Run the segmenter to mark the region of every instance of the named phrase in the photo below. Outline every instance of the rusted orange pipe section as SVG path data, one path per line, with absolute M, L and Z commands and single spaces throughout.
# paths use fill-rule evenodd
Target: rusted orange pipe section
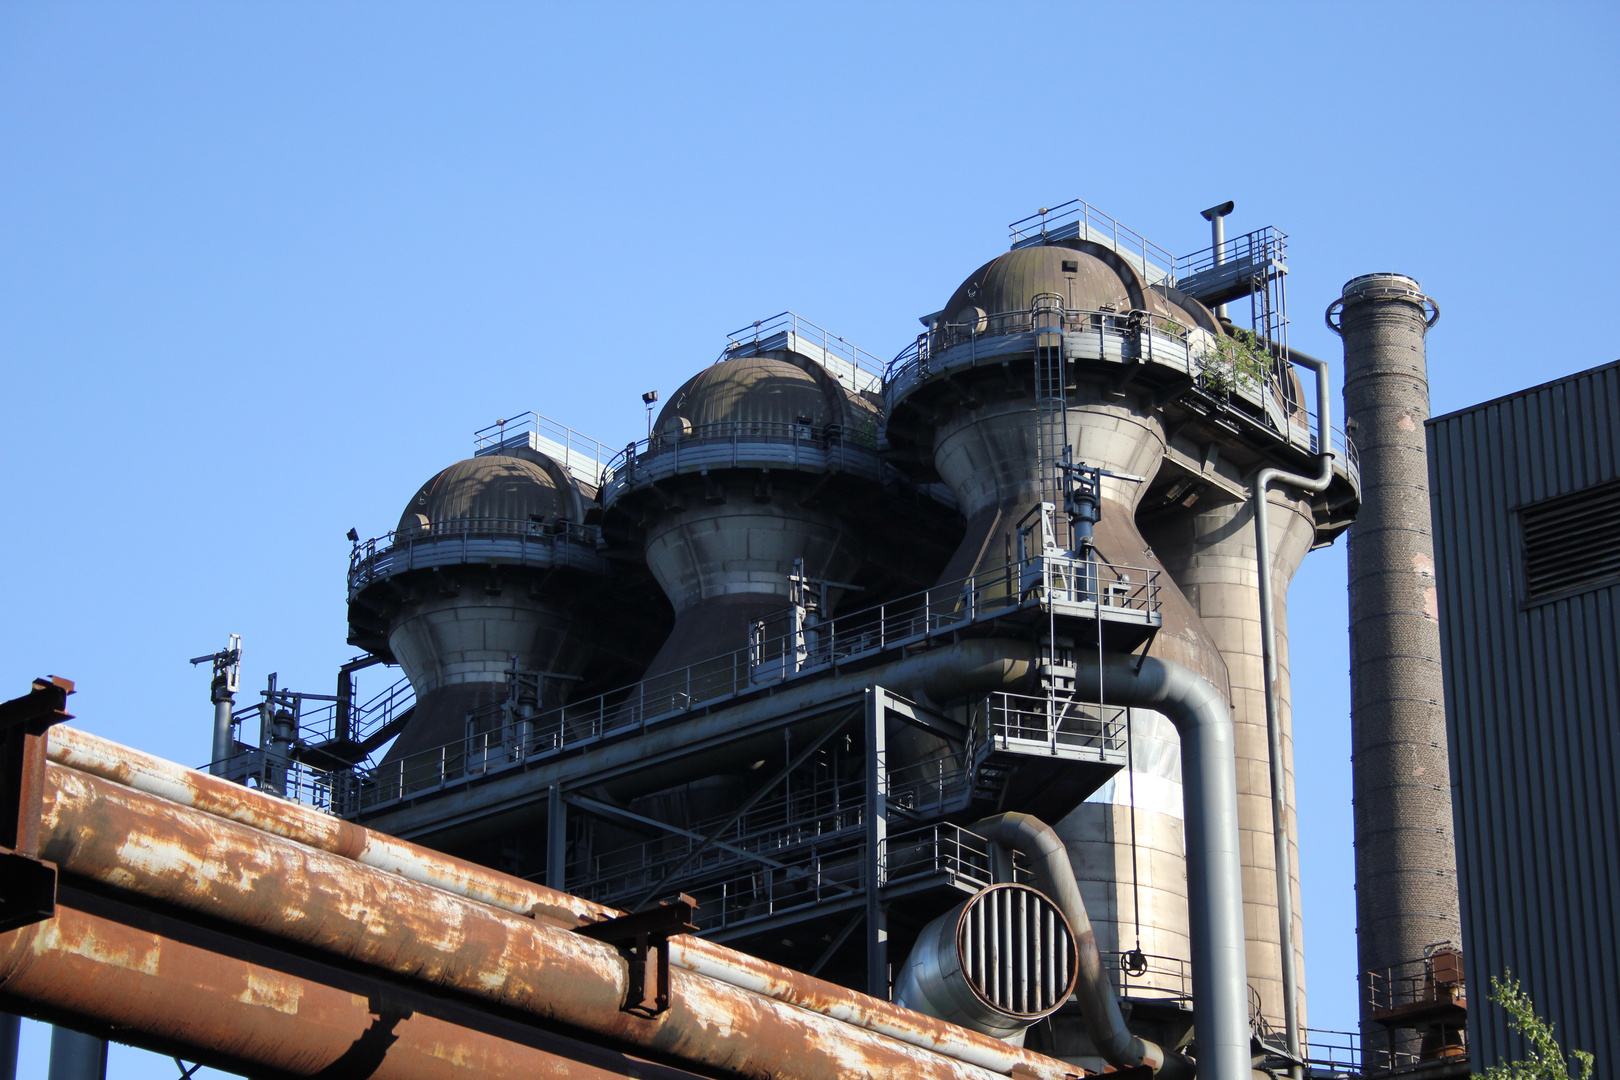
M 613 909 L 393 838 L 300 805 L 272 797 L 63 725 L 52 729 L 48 757 L 53 762 L 261 832 L 512 913 L 534 913 L 542 921 L 570 929 L 582 921 L 620 914 Z M 756 959 L 689 935 L 672 940 L 671 959 L 678 967 L 998 1073 L 1026 1072 L 1033 1080 L 1061 1080 L 1077 1071 L 1067 1064 L 810 976 Z
M 56 917 L 0 936 L 0 1002 L 45 1019 L 66 1020 L 139 1045 L 235 1071 L 298 1077 L 365 1076 L 378 1080 L 535 1080 L 619 1080 L 626 1074 L 674 1073 L 612 1052 L 589 1049 L 620 1068 L 605 1068 L 463 1026 L 411 1007 L 397 991 L 375 982 L 371 993 L 359 993 L 216 952 L 66 906 L 59 906 Z
M 41 855 L 71 874 L 401 976 L 423 985 L 703 1067 L 760 1080 L 791 1076 L 805 1080 L 862 1080 L 885 1072 L 923 1080 L 994 1080 L 984 1069 L 729 984 L 678 969 L 671 972 L 671 1008 L 651 1019 L 620 1011 L 626 992 L 626 964 L 615 948 L 541 921 L 513 914 L 182 807 L 90 775 L 52 765 L 47 772 L 41 828 Z

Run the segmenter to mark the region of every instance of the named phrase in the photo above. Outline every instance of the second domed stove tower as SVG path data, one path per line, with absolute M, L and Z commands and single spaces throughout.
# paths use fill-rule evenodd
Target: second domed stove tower
M 897 563 L 889 536 L 868 526 L 874 517 L 892 516 L 908 492 L 898 492 L 900 476 L 879 457 L 880 369 L 876 360 L 790 313 L 733 334 L 721 357 L 671 394 L 647 438 L 613 461 L 601 494 L 606 522 L 634 526 L 643 533 L 646 563 L 675 609 L 675 629 L 646 672 L 647 684 L 748 644 L 752 626 L 794 603 L 795 581 L 827 583 L 824 616 L 833 614 L 851 583 L 867 583 L 881 597 L 883 586 L 866 571 L 874 563 Z M 933 537 L 912 549 L 911 588 L 925 583 L 943 548 Z M 935 519 L 948 516 L 949 508 L 936 503 L 929 509 Z

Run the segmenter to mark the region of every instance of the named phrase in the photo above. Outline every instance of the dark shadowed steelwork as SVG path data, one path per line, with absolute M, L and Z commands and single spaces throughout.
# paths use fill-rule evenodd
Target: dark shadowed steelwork
M 1503 1011 L 1482 1005 L 1491 978 L 1512 969 L 1564 1046 L 1596 1054 L 1598 1075 L 1614 1075 L 1620 1049 L 1620 807 L 1620 514 L 1620 363 L 1611 363 L 1428 421 L 1429 459 L 1462 911 L 1470 997 L 1470 1055 L 1477 1068 L 1525 1055 L 1524 1042 L 1508 1028 Z

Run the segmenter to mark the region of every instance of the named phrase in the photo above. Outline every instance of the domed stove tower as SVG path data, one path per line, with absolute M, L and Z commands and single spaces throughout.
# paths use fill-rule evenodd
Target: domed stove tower
M 1108 247 L 1079 240 L 1016 249 L 976 270 L 935 317 L 915 356 L 902 358 L 886 385 L 888 442 L 921 470 L 931 468 L 952 488 L 968 521 L 967 534 L 940 580 L 943 586 L 1015 560 L 1018 532 L 1041 501 L 1063 505 L 1063 462 L 1101 467 L 1101 513 L 1093 536 L 1098 557 L 1116 566 L 1141 568 L 1155 574 L 1163 623 L 1150 651 L 1188 666 L 1226 694 L 1226 669 L 1213 640 L 1136 529 L 1135 510 L 1165 453 L 1163 419 L 1149 386 L 1122 388 L 1119 373 L 1140 367 L 1156 351 L 1188 362 L 1188 336 L 1219 333 L 1212 315 L 1195 301 L 1149 285 L 1133 265 Z M 1135 947 L 1133 898 L 1140 897 L 1141 947 L 1145 953 L 1185 960 L 1190 954 L 1179 784 L 1179 742 L 1168 718 L 1138 710 L 1133 713 L 1133 759 L 1138 799 L 1136 839 L 1149 858 L 1140 861 L 1134 890 L 1130 878 L 1129 827 L 1105 792 L 1056 824 L 1068 845 L 1085 900 L 1106 951 Z M 1056 649 L 1097 648 L 1097 643 L 1059 642 Z M 1169 992 L 1167 972 L 1145 976 Z M 1059 545 L 1071 546 L 1066 527 L 1059 525 Z
M 880 486 L 883 466 L 876 452 L 879 405 L 876 376 L 829 352 L 802 333 L 804 323 L 791 317 L 786 329 L 768 327 L 751 340 L 732 343 L 718 361 L 685 382 L 667 401 L 649 439 L 623 454 L 603 486 L 603 502 L 609 516 L 636 521 L 644 531 L 646 562 L 675 609 L 675 628 L 645 674 L 647 684 L 748 645 L 752 624 L 790 606 L 793 575 L 833 583 L 849 583 L 863 562 L 862 545 L 842 511 L 852 495 L 867 497 Z M 695 679 L 733 677 L 729 658 L 720 671 L 696 670 Z M 828 591 L 829 610 L 842 593 L 834 587 Z
M 1105 563 L 1143 568 L 1157 584 L 1164 624 L 1148 651 L 1196 670 L 1229 700 L 1236 724 L 1249 982 L 1266 1024 L 1280 1031 L 1284 1016 L 1258 582 L 1252 488 L 1257 474 L 1267 467 L 1285 474 L 1269 491 L 1269 551 L 1279 667 L 1275 689 L 1285 777 L 1293 775 L 1287 705 L 1286 588 L 1306 551 L 1332 541 L 1354 515 L 1358 499 L 1354 462 L 1340 458 L 1323 484 L 1306 490 L 1285 480 L 1322 469 L 1325 432 L 1313 431 L 1293 364 L 1321 365 L 1286 348 L 1281 293 L 1282 233 L 1266 228 L 1189 259 L 1173 259 L 1134 237 L 1128 247 L 1086 238 L 1129 231 L 1093 228 L 1094 210 L 1083 221 L 1031 235 L 1014 228 L 1014 249 L 976 270 L 926 323 L 930 329 L 890 367 L 886 435 L 894 459 L 921 481 L 937 476 L 951 485 L 968 520 L 967 535 L 941 580 L 943 585 L 1016 558 L 1017 532 L 1040 501 L 1063 506 L 1066 464 L 1099 467 L 1101 508 L 1093 549 Z M 1121 954 L 1139 946 L 1147 971 L 1121 979 L 1138 1032 L 1173 1047 L 1183 1031 L 1189 953 L 1179 738 L 1165 717 L 1133 709 L 1131 766 L 1060 823 L 1102 950 Z M 1053 1019 L 1051 1052 L 1094 1068 L 1102 1065 L 1083 1033 L 1061 1016 Z M 1238 330 L 1210 308 L 1253 295 L 1256 333 Z M 1053 675 L 1060 678 L 1064 648 L 1098 648 L 1097 642 L 1052 642 Z
M 591 658 L 592 647 L 576 613 L 581 581 L 604 578 L 608 569 L 595 544 L 595 529 L 584 524 L 587 496 L 571 474 L 540 452 L 517 447 L 455 463 L 429 479 L 408 502 L 392 535 L 359 548 L 350 576 L 350 642 L 402 667 L 417 695 L 415 713 L 392 748 L 387 760 L 409 760 L 413 754 L 460 743 L 468 736 L 468 718 L 505 700 L 512 668 L 539 674 L 537 711 L 560 703 Z

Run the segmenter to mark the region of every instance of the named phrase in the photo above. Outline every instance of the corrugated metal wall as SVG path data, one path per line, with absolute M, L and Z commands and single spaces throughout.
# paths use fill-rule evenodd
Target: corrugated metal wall
M 1620 477 L 1620 362 L 1429 421 L 1429 451 L 1445 682 L 1470 1010 L 1471 1059 L 1475 1070 L 1524 1053 L 1522 1041 L 1507 1029 L 1501 1011 L 1485 1002 L 1489 976 L 1511 968 L 1544 1015 L 1555 1021 L 1560 1043 L 1598 1054 L 1597 1077 L 1620 1077 L 1620 737 L 1620 581 L 1593 584 L 1559 597 L 1526 604 L 1519 508 Z

